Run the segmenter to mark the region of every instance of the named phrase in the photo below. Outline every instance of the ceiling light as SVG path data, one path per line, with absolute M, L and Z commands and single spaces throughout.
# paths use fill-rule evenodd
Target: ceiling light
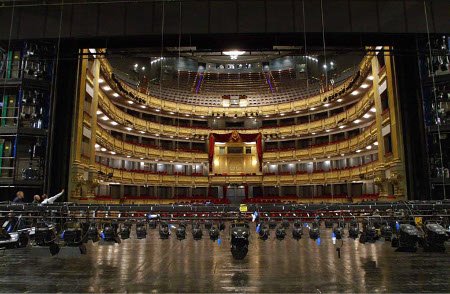
M 132 156 L 128 155 L 127 154 L 127 158 L 130 158 Z
M 102 114 L 102 111 L 98 110 L 97 110 L 96 114 L 98 115 Z
M 173 160 L 170 160 L 170 163 L 173 163 Z
M 107 150 L 107 149 L 103 147 L 104 148 L 99 149 L 104 152 Z
M 355 96 L 359 94 L 360 93 L 356 90 L 352 92 L 351 95 Z
M 130 104 L 134 104 L 134 102 L 130 100 L 128 100 L 127 103 Z
M 336 102 L 342 102 L 344 100 L 340 98 L 336 100 L 338 101 Z
M 266 116 L 263 116 L 267 118 L 271 116 L 269 115 L 265 115 Z
M 170 138 L 174 138 L 174 136 L 170 136 Z
M 327 103 L 322 106 L 326 107 L 329 107 L 330 105 L 330 103 Z
M 372 146 L 370 145 L 369 145 L 365 147 L 367 148 L 366 149 L 370 150 L 371 148 L 372 150 Z
M 313 107 L 309 109 L 311 110 L 312 111 L 313 111 L 317 108 Z
M 162 110 L 160 109 L 155 109 L 156 112 L 160 112 Z
M 125 129 L 129 131 L 133 130 L 132 129 L 131 127 L 126 127 Z
M 110 89 L 112 88 L 108 86 L 104 86 L 103 88 L 102 86 L 103 90 L 108 91 L 112 90 Z
M 367 84 L 363 84 L 362 83 L 361 88 L 365 89 L 369 87 L 369 85 Z
M 145 158 L 141 157 L 140 160 L 143 160 Z
M 296 114 L 300 113 L 300 111 L 295 111 Z
M 144 65 L 142 68 L 143 71 L 146 69 Z
M 356 119 L 353 123 L 357 124 L 361 122 L 361 120 L 360 119 Z
M 185 114 L 186 118 L 187 117 L 191 116 L 189 114 Z
M 118 125 L 118 123 L 114 121 L 111 121 L 111 124 L 115 126 L 116 125 Z
M 327 69 L 327 65 L 325 64 L 323 64 L 323 68 L 326 69 Z
M 103 116 L 101 119 L 104 121 L 106 121 L 110 119 L 106 116 Z
M 175 113 L 173 112 L 169 112 L 169 114 L 173 115 Z
M 356 150 L 356 153 L 360 153 L 362 151 L 360 150 Z
M 201 117 L 200 115 L 200 118 L 204 118 L 206 117 L 202 115 Z
M 324 132 L 330 132 L 332 130 L 328 129 Z
M 133 66 L 136 68 L 139 66 L 137 63 Z
M 317 133 L 313 132 L 310 134 L 314 135 Z
M 342 125 L 338 127 L 341 129 L 345 128 L 345 125 Z
M 119 97 L 119 94 L 115 93 L 111 94 L 115 97 Z
M 184 139 L 188 140 L 191 138 L 187 137 Z
M 139 133 L 144 134 L 145 134 L 145 131 L 139 131 Z
M 373 107 L 369 110 L 374 113 L 376 112 L 376 108 L 374 107 Z
M 157 132 L 155 135 L 156 136 L 160 136 Z
M 373 143 L 373 145 L 378 146 L 378 142 L 377 141 Z
M 140 105 L 141 108 L 145 109 L 147 107 L 144 105 Z
M 366 119 L 371 117 L 371 115 L 367 113 L 363 115 L 364 119 L 365 117 Z
M 99 78 L 98 81 L 98 83 L 103 83 L 105 81 L 103 79 Z
M 280 116 L 284 116 L 285 114 L 284 113 L 280 113 Z
M 245 51 L 233 50 L 229 51 L 223 51 L 223 54 L 231 57 L 229 58 L 233 60 L 237 59 L 238 56 L 245 54 Z
M 95 144 L 95 148 L 99 148 L 101 146 L 99 144 Z
M 346 155 L 345 154 L 341 154 L 342 157 Z
M 117 154 L 115 153 L 117 152 L 111 151 L 109 152 L 113 155 Z
M 368 76 L 369 81 L 370 80 L 374 80 L 374 78 L 371 74 L 370 76 Z

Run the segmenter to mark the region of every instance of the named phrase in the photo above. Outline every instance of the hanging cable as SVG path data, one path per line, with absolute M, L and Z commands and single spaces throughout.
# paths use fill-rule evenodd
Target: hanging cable
M 429 67 L 431 75 L 432 81 L 432 89 L 435 107 L 434 106 L 436 118 L 439 118 L 438 103 L 436 92 L 435 71 L 434 73 L 432 62 L 432 53 L 430 33 L 429 26 L 427 8 L 426 1 L 424 0 L 424 10 L 425 18 L 427 33 L 427 37 L 429 53 Z M 436 123 L 438 134 L 438 143 L 440 155 L 440 160 L 442 179 L 443 193 L 444 199 L 448 199 L 446 197 L 445 176 L 444 169 L 443 156 L 441 140 L 441 134 L 440 121 L 436 119 L 435 121 Z

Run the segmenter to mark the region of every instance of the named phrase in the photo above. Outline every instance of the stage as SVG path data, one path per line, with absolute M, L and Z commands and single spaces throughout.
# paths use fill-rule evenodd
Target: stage
M 31 248 L 4 251 L 0 251 L 0 292 L 193 292 L 349 292 L 450 292 L 450 249 L 448 245 L 446 253 L 425 253 L 421 247 L 416 253 L 395 252 L 389 242 L 379 241 L 374 244 L 362 244 L 346 237 L 342 247 L 340 260 L 336 252 L 337 245 L 332 245 L 331 230 L 321 227 L 321 245 L 309 239 L 306 228 L 304 238 L 297 242 L 291 238 L 292 223 L 284 241 L 276 240 L 274 229 L 268 241 L 259 240 L 254 227 L 251 227 L 250 247 L 247 257 L 240 261 L 232 258 L 228 236 L 228 227 L 221 234 L 221 243 L 210 241 L 205 229 L 202 240 L 194 241 L 189 227 L 186 240 L 176 241 L 174 231 L 169 240 L 160 240 L 158 230 L 150 230 L 146 239 L 137 240 L 133 230 L 131 238 L 110 246 L 89 243 L 87 255 L 80 255 L 74 250 L 67 254 L 72 249 L 63 248 L 59 256 L 53 257 L 43 249 Z

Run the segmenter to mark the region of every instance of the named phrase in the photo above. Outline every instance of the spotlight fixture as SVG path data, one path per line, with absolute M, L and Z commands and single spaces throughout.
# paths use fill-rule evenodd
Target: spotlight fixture
M 295 221 L 293 225 L 292 236 L 296 241 L 300 240 L 303 234 L 303 227 L 301 222 L 297 220 L 298 221 Z
M 64 229 L 62 233 L 61 234 L 61 238 L 64 242 L 65 245 L 71 247 L 78 247 L 82 245 L 83 241 L 82 236 L 84 235 L 81 227 L 79 223 L 75 222 L 68 222 L 64 224 Z
M 238 222 L 231 225 L 231 231 L 230 229 L 231 239 L 231 252 L 234 259 L 240 260 L 244 259 L 248 252 L 249 238 L 250 234 L 249 225 L 244 222 Z
M 112 242 L 119 243 L 121 242 L 117 232 L 118 228 L 118 227 L 117 223 L 106 223 L 103 228 L 102 233 L 101 231 L 100 235 L 103 241 L 108 242 Z
M 270 220 L 269 223 L 269 229 L 275 229 L 277 225 L 276 221 L 274 220 Z
M 181 241 L 182 239 L 183 241 L 186 237 L 186 224 L 184 223 L 179 223 L 181 224 L 177 227 L 176 232 L 176 238 Z
M 309 235 L 311 239 L 315 240 L 319 238 L 320 236 L 320 225 L 318 221 L 314 221 L 309 228 Z
M 392 247 L 397 247 L 397 251 L 402 252 L 413 252 L 417 251 L 417 243 L 419 239 L 419 233 L 416 227 L 410 224 L 401 224 L 397 233 L 397 235 L 393 236 L 391 243 Z
M 391 241 L 393 232 L 392 227 L 387 223 L 383 225 L 382 225 L 380 230 L 381 236 L 382 237 L 386 240 L 384 241 Z
M 343 238 L 344 234 L 343 224 L 339 223 L 338 225 L 333 228 L 333 233 L 334 237 L 338 240 L 341 240 Z
M 360 232 L 359 228 L 359 224 L 354 220 L 352 220 L 349 225 L 348 233 L 350 238 L 354 239 L 358 238 Z
M 333 228 L 333 221 L 332 221 L 328 219 L 326 219 L 324 223 L 325 223 L 325 228 Z
M 202 229 L 201 229 L 200 225 L 196 222 L 195 221 L 192 225 L 192 235 L 194 240 L 201 240 L 203 235 Z
M 206 222 L 205 220 L 204 226 L 206 230 L 207 230 L 211 229 L 212 225 L 212 222 L 208 220 Z
M 286 236 L 285 227 L 281 224 L 282 225 L 278 226 L 275 233 L 276 239 L 281 240 L 283 240 L 285 237 Z
M 90 240 L 95 243 L 96 241 L 97 243 L 100 239 L 100 237 L 98 229 L 95 223 L 92 223 L 87 226 L 89 226 L 87 230 L 86 241 Z
M 366 218 L 363 222 L 363 230 L 359 239 L 359 242 L 363 244 L 364 244 L 367 242 L 371 243 L 375 243 L 378 239 L 379 238 L 377 234 L 376 228 L 371 220 L 366 220 Z
M 424 233 L 423 246 L 425 251 L 440 252 L 444 252 L 446 248 L 444 243 L 450 238 L 444 228 L 440 224 L 436 223 L 429 223 L 424 226 Z
M 268 239 L 270 235 L 270 231 L 268 227 L 265 223 L 261 223 L 257 225 L 257 232 L 259 236 L 260 239 L 264 241 Z
M 147 235 L 147 227 L 145 222 L 140 222 L 136 224 L 136 233 L 137 239 L 145 239 Z
M 211 226 L 213 227 L 210 227 L 209 231 L 209 235 L 210 239 L 214 241 L 218 239 L 220 235 L 219 229 L 215 226 Z
M 132 224 L 129 222 L 125 222 L 122 227 L 120 231 L 120 236 L 122 240 L 129 239 L 130 237 L 131 232 L 131 228 Z
M 290 224 L 288 220 L 283 220 L 281 224 L 282 227 L 286 229 L 289 228 Z
M 159 230 L 160 239 L 168 239 L 170 235 L 169 225 L 165 222 L 161 222 L 163 223 L 160 223 Z

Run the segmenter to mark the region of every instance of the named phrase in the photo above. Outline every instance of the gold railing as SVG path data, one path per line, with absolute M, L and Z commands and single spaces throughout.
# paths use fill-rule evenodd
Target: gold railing
M 138 173 L 129 171 L 116 169 L 97 164 L 96 168 L 106 174 L 112 173 L 112 181 L 125 184 L 145 184 L 154 185 L 201 186 L 207 186 L 213 184 L 236 183 L 261 183 L 264 185 L 278 185 L 282 184 L 291 185 L 310 184 L 315 183 L 319 184 L 330 183 L 339 183 L 341 182 L 365 179 L 372 179 L 374 172 L 377 167 L 377 161 L 372 163 L 353 168 L 341 170 L 334 170 L 326 172 L 322 172 L 307 174 L 279 175 L 247 175 L 237 176 L 229 175 L 195 176 L 169 175 L 142 173 Z
M 210 116 L 216 113 L 223 114 L 230 117 L 235 116 L 244 116 L 249 113 L 253 113 L 261 115 L 269 115 L 300 110 L 304 110 L 322 105 L 324 100 L 336 93 L 338 93 L 349 86 L 355 76 L 351 77 L 341 85 L 332 90 L 308 98 L 300 99 L 290 102 L 281 103 L 273 105 L 269 105 L 238 108 L 212 107 L 195 105 L 177 102 L 168 101 L 154 96 L 144 94 L 123 82 L 119 82 L 123 91 L 121 91 L 116 83 L 112 78 L 113 70 L 109 62 L 106 58 L 100 59 L 101 70 L 105 79 L 114 91 L 118 92 L 125 97 L 130 94 L 143 100 L 147 106 L 154 108 L 162 109 L 169 111 L 199 115 Z M 366 55 L 360 63 L 359 68 L 360 76 L 359 80 L 360 82 L 369 74 L 371 67 L 371 61 L 373 56 Z M 356 88 L 360 86 L 357 81 L 352 88 L 345 92 L 342 96 L 348 95 Z
M 303 124 L 256 129 L 240 130 L 241 133 L 251 133 L 260 132 L 264 135 L 273 135 L 284 136 L 305 135 L 314 132 L 324 131 L 327 129 L 332 129 L 340 125 L 350 123 L 359 118 L 368 111 L 373 104 L 373 96 L 372 91 L 369 91 L 354 105 L 348 109 L 336 115 L 323 119 Z M 99 100 L 98 98 L 99 107 L 112 119 L 122 125 L 130 127 L 136 130 L 148 132 L 151 134 L 163 134 L 169 136 L 185 137 L 202 136 L 207 136 L 210 132 L 219 133 L 228 133 L 231 131 L 223 129 L 215 130 L 201 128 L 167 125 L 149 121 L 133 116 L 124 112 L 114 105 L 110 99 L 105 96 L 103 92 L 99 92 Z M 88 77 L 88 80 L 92 85 L 92 81 Z
M 142 146 L 125 142 L 115 138 L 102 128 L 97 125 L 97 141 L 101 145 L 110 150 L 122 155 L 128 155 L 140 158 L 155 159 L 159 159 L 165 161 L 178 161 L 201 162 L 206 162 L 208 159 L 208 154 L 205 152 L 191 152 L 179 150 L 178 151 L 158 149 L 157 147 Z
M 364 132 L 353 138 L 343 141 L 315 147 L 290 150 L 270 151 L 264 152 L 264 161 L 271 161 L 287 160 L 291 161 L 298 160 L 306 160 L 314 158 L 323 158 L 327 156 L 338 156 L 341 154 L 348 154 L 349 152 L 353 152 L 359 149 L 364 149 L 368 145 L 376 141 L 377 137 L 377 131 L 376 124 L 371 124 Z

